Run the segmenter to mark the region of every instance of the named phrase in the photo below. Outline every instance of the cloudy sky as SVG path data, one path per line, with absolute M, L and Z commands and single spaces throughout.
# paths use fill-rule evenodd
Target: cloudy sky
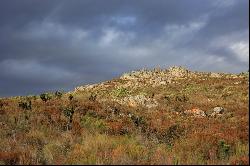
M 174 65 L 184 66 L 191 70 L 227 72 L 237 73 L 249 69 L 249 0 L 243 0 L 115 0 L 33 0 L 0 0 L 0 96 L 38 94 L 44 91 L 57 90 L 70 90 L 79 85 L 108 80 L 125 72 L 142 68 L 152 68 L 156 67 L 167 68 Z

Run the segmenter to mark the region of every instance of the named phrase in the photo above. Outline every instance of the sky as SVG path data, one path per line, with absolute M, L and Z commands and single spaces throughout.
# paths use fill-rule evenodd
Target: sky
M 0 0 L 0 96 L 8 96 L 38 94 L 42 92 L 60 90 L 66 91 L 73 90 L 76 86 L 95 83 L 108 80 L 119 76 L 123 73 L 144 68 L 152 69 L 156 67 L 167 68 L 171 66 L 183 66 L 191 70 L 197 71 L 238 73 L 249 69 L 249 1 L 244 0 L 117 0 Z

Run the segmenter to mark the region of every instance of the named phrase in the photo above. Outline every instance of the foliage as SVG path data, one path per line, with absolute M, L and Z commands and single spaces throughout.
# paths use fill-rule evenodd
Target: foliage
M 64 116 L 68 118 L 68 120 L 67 129 L 70 130 L 72 125 L 73 119 L 73 117 L 75 110 L 73 106 L 69 107 L 67 107 L 63 110 Z
M 28 101 L 20 101 L 19 103 L 19 107 L 25 110 L 31 110 L 32 109 L 32 105 L 30 100 Z
M 73 96 L 71 93 L 68 98 L 71 102 L 72 101 L 74 97 Z
M 220 140 L 218 144 L 218 156 L 220 159 L 224 159 L 229 157 L 231 147 L 229 146 L 231 145 L 225 144 L 227 143 L 223 140 Z
M 56 97 L 60 99 L 61 99 L 61 98 L 63 94 L 62 92 L 58 91 L 56 91 L 55 94 Z
M 54 165 L 77 164 L 96 164 L 115 165 L 120 164 L 129 165 L 171 165 L 175 164 L 188 165 L 206 165 L 249 164 L 249 125 L 248 78 L 240 76 L 232 78 L 227 76 L 222 77 L 218 76 L 210 77 L 209 75 L 201 74 L 191 78 L 170 79 L 164 75 L 164 71 L 157 71 L 154 82 L 150 82 L 155 73 L 146 71 L 146 73 L 141 72 L 132 78 L 128 77 L 124 80 L 116 79 L 99 84 L 93 88 L 85 88 L 81 91 L 71 92 L 64 96 L 53 94 L 45 93 L 40 95 L 42 100 L 37 100 L 31 96 L 22 96 L 0 99 L 0 164 L 33 165 L 47 164 Z M 186 115 L 184 111 L 198 109 L 207 113 L 219 105 L 226 110 L 219 116 L 206 116 L 202 117 Z M 158 106 L 149 108 L 144 106 L 144 99 L 141 104 L 134 104 L 133 96 L 143 93 L 145 99 L 157 101 Z M 61 100 L 50 100 L 54 96 Z M 128 98 L 128 102 L 121 103 L 117 101 L 123 101 Z M 156 84 L 163 81 L 161 85 Z
M 2 100 L 0 100 L 0 108 L 3 108 L 4 104 Z
M 96 101 L 97 95 L 98 94 L 94 94 L 92 93 L 89 98 L 90 101 Z
M 43 100 L 41 101 L 47 102 L 47 101 L 52 99 L 52 95 L 48 93 L 44 93 L 40 95 L 40 98 Z
M 87 128 L 92 131 L 97 131 L 104 132 L 107 128 L 107 126 L 104 120 L 100 119 L 101 118 L 96 118 L 90 115 L 91 114 L 87 114 L 81 118 L 81 125 L 86 128 Z
M 123 97 L 129 94 L 129 91 L 125 88 L 121 87 L 119 88 L 118 88 L 112 91 L 112 94 L 116 97 Z

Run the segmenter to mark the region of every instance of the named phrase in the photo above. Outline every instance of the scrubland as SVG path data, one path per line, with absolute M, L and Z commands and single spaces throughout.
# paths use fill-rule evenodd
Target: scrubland
M 151 70 L 144 70 L 128 73 L 118 78 L 98 84 L 81 86 L 70 92 L 51 92 L 36 96 L 20 96 L 0 99 L 0 164 L 7 164 L 172 164 L 249 164 L 249 77 L 248 73 L 232 74 L 193 72 L 177 66 L 166 70 L 157 69 Z M 215 108 L 220 109 L 217 113 Z

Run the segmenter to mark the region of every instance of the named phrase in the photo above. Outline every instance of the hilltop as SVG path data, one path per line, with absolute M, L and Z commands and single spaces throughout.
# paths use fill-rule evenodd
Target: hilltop
M 45 93 L 39 96 L 33 96 L 6 98 L 0 100 L 0 131 L 1 135 L 0 150 L 0 163 L 5 164 L 249 164 L 249 118 L 249 73 L 232 74 L 228 73 L 194 72 L 182 67 L 175 66 L 168 69 L 139 70 L 126 73 L 112 80 L 95 84 L 76 87 L 73 91 L 62 93 L 58 91 L 54 93 Z

